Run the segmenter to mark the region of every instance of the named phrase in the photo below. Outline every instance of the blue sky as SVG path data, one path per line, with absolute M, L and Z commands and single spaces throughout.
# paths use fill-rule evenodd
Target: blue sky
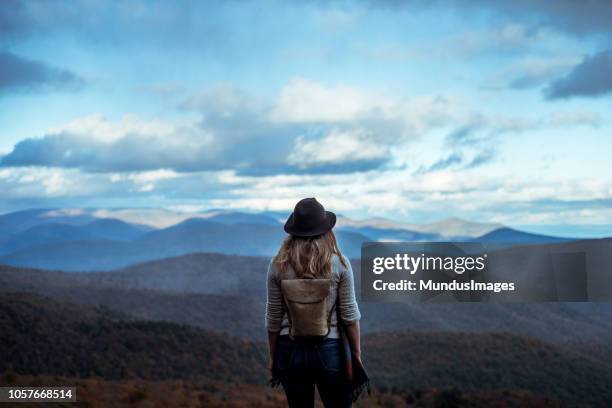
M 335 211 L 355 217 L 383 216 L 411 222 L 426 222 L 449 217 L 499 222 L 535 231 L 584 236 L 612 235 L 612 142 L 610 112 L 612 105 L 612 3 L 594 0 L 581 6 L 572 1 L 461 2 L 457 1 L 253 2 L 174 2 L 148 1 L 94 2 L 84 1 L 8 1 L 0 10 L 0 213 L 31 207 L 160 207 L 190 210 L 221 208 L 256 210 L 288 210 L 300 197 L 315 196 Z

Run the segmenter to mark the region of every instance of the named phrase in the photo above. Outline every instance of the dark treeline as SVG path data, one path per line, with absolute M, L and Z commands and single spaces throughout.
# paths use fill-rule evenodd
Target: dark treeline
M 19 374 L 64 376 L 74 378 L 98 378 L 102 380 L 133 380 L 154 381 L 183 380 L 264 386 L 267 379 L 265 343 L 241 339 L 185 325 L 128 319 L 110 310 L 76 305 L 30 294 L 15 293 L 0 295 L 0 365 L 0 371 L 10 369 Z M 457 389 L 462 391 L 438 393 L 436 398 L 458 398 L 470 401 L 477 395 L 482 399 L 486 393 L 509 390 L 514 397 L 522 392 L 541 398 L 557 398 L 567 402 L 606 407 L 612 403 L 612 368 L 591 358 L 543 341 L 506 333 L 473 334 L 469 333 L 418 332 L 402 332 L 364 335 L 364 356 L 370 369 L 378 393 L 421 399 L 434 398 L 431 390 Z

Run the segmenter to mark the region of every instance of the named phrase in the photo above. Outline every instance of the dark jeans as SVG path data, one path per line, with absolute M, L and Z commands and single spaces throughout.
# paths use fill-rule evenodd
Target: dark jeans
M 289 407 L 294 408 L 314 408 L 314 387 L 317 386 L 322 402 L 326 408 L 340 408 L 351 407 L 351 403 L 342 363 L 341 345 L 338 339 L 329 338 L 317 341 L 293 341 L 287 336 L 280 336 L 275 355 L 275 369 L 286 393 Z

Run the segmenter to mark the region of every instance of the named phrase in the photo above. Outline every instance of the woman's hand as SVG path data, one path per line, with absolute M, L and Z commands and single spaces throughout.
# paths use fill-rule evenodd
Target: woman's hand
M 359 321 L 356 321 L 351 324 L 345 326 L 345 331 L 349 341 L 349 344 L 351 349 L 351 353 L 361 362 L 361 358 L 360 335 L 360 328 Z

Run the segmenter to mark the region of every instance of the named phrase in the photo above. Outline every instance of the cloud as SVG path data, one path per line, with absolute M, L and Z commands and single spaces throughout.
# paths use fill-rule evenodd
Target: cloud
M 476 123 L 471 123 L 459 127 L 451 131 L 446 137 L 446 143 L 452 146 L 473 145 L 479 144 L 486 139 L 482 136 L 478 134 L 481 126 Z
M 369 113 L 372 109 L 381 108 L 380 102 L 370 98 L 364 93 L 350 87 L 345 86 L 327 87 L 321 84 L 303 79 L 299 78 L 290 81 L 281 91 L 279 99 L 271 114 L 273 120 L 281 122 L 345 122 L 350 121 L 361 115 Z
M 295 198 L 314 195 L 329 207 L 343 213 L 351 212 L 383 216 L 390 213 L 393 218 L 406 217 L 415 220 L 438 220 L 441 214 L 456 214 L 475 220 L 496 220 L 510 225 L 541 222 L 566 224 L 568 217 L 580 217 L 581 222 L 602 222 L 612 215 L 610 208 L 605 206 L 612 198 L 612 182 L 602 177 L 585 180 L 579 177 L 570 179 L 560 174 L 553 175 L 521 176 L 517 174 L 497 174 L 493 172 L 473 172 L 466 168 L 449 167 L 435 172 L 411 173 L 409 169 L 375 170 L 354 174 L 320 175 L 278 175 L 262 177 L 240 176 L 229 173 L 224 180 L 237 186 L 232 192 L 232 198 L 222 198 L 211 200 L 212 205 L 225 208 L 288 210 L 295 204 Z M 549 207 L 548 200 L 564 204 L 557 207 Z M 540 220 L 528 218 L 534 215 L 540 216 Z
M 495 115 L 485 115 L 477 113 L 464 119 L 465 123 L 450 131 L 445 138 L 445 142 L 449 147 L 454 149 L 475 148 L 481 148 L 489 146 L 503 135 L 510 133 L 521 133 L 538 129 L 543 126 L 542 121 L 534 118 L 513 116 L 511 117 Z
M 349 124 L 337 117 L 310 117 L 306 123 L 293 116 L 281 118 L 272 114 L 274 103 L 264 102 L 244 92 L 225 85 L 212 87 L 190 98 L 182 104 L 182 108 L 201 115 L 200 119 L 166 122 L 129 115 L 117 120 L 111 120 L 100 115 L 93 115 L 77 119 L 62 126 L 49 129 L 44 135 L 21 140 L 13 147 L 12 151 L 0 158 L 0 166 L 8 167 L 23 166 L 37 166 L 77 168 L 90 172 L 128 172 L 167 169 L 180 172 L 234 170 L 246 174 L 349 172 L 378 167 L 388 160 L 386 154 L 396 135 L 397 118 L 362 121 Z
M 506 55 L 523 53 L 530 50 L 536 49 L 549 41 L 554 36 L 551 32 L 543 28 L 534 28 L 527 26 L 522 23 L 511 22 L 507 23 L 497 24 L 492 27 L 473 29 L 469 29 L 452 36 L 444 46 L 445 52 L 452 55 L 464 58 L 472 58 L 487 54 L 498 55 L 502 53 Z
M 26 92 L 50 90 L 73 89 L 77 89 L 83 84 L 83 80 L 70 71 L 54 67 L 39 61 L 27 59 L 6 51 L 2 51 L 0 55 L 0 94 L 4 94 L 14 92 Z
M 38 40 L 43 37 L 51 44 L 59 44 L 67 40 L 73 45 L 97 53 L 127 51 L 133 57 L 141 57 L 144 50 L 160 51 L 165 58 L 180 57 L 185 58 L 184 50 L 189 52 L 189 59 L 197 55 L 205 59 L 230 63 L 245 62 L 267 58 L 275 54 L 283 37 L 295 30 L 294 19 L 304 20 L 304 9 L 314 8 L 300 3 L 280 3 L 229 1 L 224 2 L 188 0 L 180 2 L 129 0 L 101 2 L 86 0 L 76 0 L 51 2 L 43 0 L 6 0 L 0 8 L 0 45 L 11 45 L 25 43 L 33 39 Z M 251 25 L 254 18 L 273 18 L 273 24 L 262 23 L 255 28 Z M 266 6 L 272 11 L 285 12 L 289 18 L 277 18 L 275 13 L 260 13 Z M 268 41 L 275 37 L 280 41 Z
M 203 5 L 195 1 L 187 2 L 179 7 L 174 4 L 156 1 L 144 3 L 138 0 L 128 0 L 103 4 L 86 0 L 76 0 L 68 2 L 50 2 L 43 0 L 8 0 L 0 10 L 0 37 L 4 41 L 20 41 L 42 33 L 47 35 L 62 34 L 76 35 L 78 41 L 92 41 L 97 43 L 138 42 L 145 40 L 162 42 L 165 36 L 166 41 L 185 40 L 195 32 L 208 34 L 212 37 L 223 24 L 219 21 L 223 15 L 223 5 L 208 4 Z M 193 15 L 202 14 L 206 11 L 218 14 L 219 19 L 195 19 Z
M 427 168 L 421 172 L 433 172 L 443 170 L 448 168 L 456 164 L 459 164 L 463 162 L 463 157 L 458 153 L 454 153 L 450 155 L 437 161 Z
M 563 127 L 581 125 L 595 127 L 600 126 L 604 124 L 604 119 L 598 113 L 586 111 L 556 111 L 551 113 L 548 119 L 548 123 L 552 126 L 557 127 Z
M 482 0 L 470 2 L 455 2 L 456 5 L 472 10 L 476 8 L 488 9 L 510 19 L 521 19 L 530 22 L 535 25 L 553 27 L 562 31 L 579 36 L 596 33 L 612 34 L 612 3 L 607 0 L 596 0 L 581 2 L 570 0 L 559 0 L 552 2 L 545 0 L 517 0 L 510 2 L 493 2 Z
M 3 194 L 0 211 L 6 211 L 12 208 L 35 207 L 124 207 L 138 206 L 142 207 L 169 206 L 179 203 L 183 205 L 196 205 L 208 207 L 207 199 L 229 199 L 232 188 L 241 188 L 240 184 L 229 185 L 221 181 L 225 177 L 223 172 L 178 173 L 165 169 L 139 172 L 107 173 L 91 173 L 73 168 L 56 168 L 36 166 L 27 167 L 8 167 L 0 168 L 0 190 Z
M 342 213 L 354 213 L 407 218 L 422 221 L 439 219 L 441 214 L 456 215 L 476 220 L 493 220 L 509 224 L 566 223 L 568 217 L 580 219 L 584 223 L 597 223 L 609 220 L 612 215 L 609 204 L 612 199 L 612 182 L 603 176 L 586 179 L 577 176 L 572 179 L 559 173 L 538 175 L 500 174 L 493 172 L 472 172 L 464 166 L 449 168 L 414 175 L 409 169 L 378 169 L 350 174 L 280 174 L 263 176 L 241 175 L 235 171 L 178 173 L 167 170 L 116 174 L 88 173 L 75 169 L 42 168 L 38 167 L 0 168 L 0 189 L 6 195 L 0 207 L 5 210 L 13 206 L 126 207 L 126 201 L 131 206 L 162 207 L 169 208 L 178 205 L 197 208 L 227 208 L 261 210 L 289 210 L 295 203 L 296 197 L 315 196 L 331 208 Z
M 154 190 L 156 186 L 156 183 L 162 180 L 169 180 L 178 178 L 184 176 L 171 170 L 163 169 L 158 170 L 148 171 L 125 174 L 118 173 L 111 176 L 110 181 L 114 183 L 124 180 L 131 180 L 138 187 L 138 191 L 145 192 L 149 192 Z
M 8 0 L 3 3 L 3 7 L 0 7 L 0 38 L 4 39 L 22 35 L 28 32 L 29 27 L 31 27 L 33 22 L 28 16 L 27 4 L 25 1 L 15 0 Z
M 416 175 L 439 172 L 452 168 L 458 170 L 472 169 L 491 162 L 495 156 L 495 149 L 492 147 L 484 147 L 471 150 L 465 149 L 457 150 L 428 166 L 421 166 L 413 173 Z
M 308 139 L 301 137 L 297 138 L 295 148 L 288 158 L 288 163 L 304 168 L 320 166 L 339 165 L 357 161 L 367 165 L 364 167 L 376 167 L 389 159 L 389 146 L 379 145 L 364 129 L 342 130 L 334 128 L 322 138 Z
M 489 147 L 479 152 L 466 164 L 465 168 L 471 169 L 488 163 L 492 161 L 495 157 L 496 153 L 495 149 Z
M 517 90 L 530 89 L 538 87 L 550 82 L 550 80 L 566 74 L 581 60 L 573 57 L 537 58 L 529 57 L 512 63 L 507 67 L 500 70 L 492 75 L 483 88 L 495 90 L 507 88 Z
M 301 78 L 294 78 L 283 87 L 277 100 L 270 112 L 270 118 L 273 122 L 284 123 L 315 124 L 332 124 L 360 126 L 378 130 L 372 133 L 379 141 L 396 142 L 417 137 L 437 127 L 443 126 L 462 114 L 459 102 L 451 98 L 437 95 L 415 95 L 409 98 L 395 98 L 344 85 L 330 86 Z
M 207 117 L 214 117 L 227 118 L 248 113 L 252 115 L 261 115 L 265 113 L 266 102 L 258 99 L 253 95 L 246 92 L 228 83 L 216 83 L 205 89 L 190 96 L 181 106 L 184 110 L 194 110 L 204 114 Z
M 612 50 L 608 49 L 591 56 L 585 57 L 583 61 L 574 67 L 574 68 L 568 75 L 553 82 L 544 90 L 545 97 L 550 100 L 567 98 L 580 96 L 587 97 L 592 97 L 601 96 L 612 92 Z
M 11 152 L 0 158 L 0 165 L 5 167 L 24 166 L 45 166 L 69 168 L 79 168 L 92 172 L 106 172 L 148 170 L 163 168 L 179 168 L 185 171 L 202 167 L 201 161 L 212 155 L 208 147 L 212 141 L 210 136 L 191 125 L 171 125 L 156 121 L 147 121 L 134 116 L 127 116 L 116 122 L 111 121 L 100 115 L 94 115 L 76 120 L 63 127 L 52 129 L 42 137 L 25 139 L 17 143 Z
M 534 27 L 550 27 L 573 35 L 580 36 L 602 33 L 607 34 L 612 34 L 612 2 L 605 0 L 578 1 L 572 0 L 525 0 L 503 1 L 475 0 L 470 1 L 452 0 L 441 0 L 425 2 L 419 1 L 403 1 L 393 0 L 379 1 L 365 0 L 364 2 L 373 7 L 386 7 L 390 5 L 398 7 L 411 7 L 417 9 L 436 7 L 441 8 L 451 8 L 463 15 L 468 15 L 472 18 L 476 15 L 494 18 L 499 18 L 506 22 L 514 22 L 519 21 Z
M 495 155 L 490 154 L 498 137 L 508 133 L 520 133 L 548 126 L 595 125 L 601 120 L 597 114 L 586 112 L 555 112 L 549 119 L 487 115 L 462 109 L 460 101 L 440 96 L 414 96 L 410 98 L 400 98 L 371 93 L 358 88 L 345 86 L 327 86 L 303 79 L 295 79 L 288 82 L 274 99 L 263 99 L 226 84 L 215 85 L 191 96 L 180 105 L 182 109 L 188 111 L 187 119 L 176 119 L 171 122 L 130 115 L 114 120 L 98 115 L 90 115 L 50 129 L 43 135 L 20 140 L 8 154 L 0 157 L 0 167 L 31 166 L 77 168 L 89 172 L 107 173 L 153 171 L 163 169 L 184 173 L 203 171 L 233 171 L 249 175 L 349 173 L 403 164 L 397 152 L 408 151 L 411 144 L 439 130 L 445 131 L 453 123 L 465 123 L 451 131 L 445 139 L 449 152 L 463 158 L 462 166 L 473 167 L 489 162 Z M 431 172 L 443 167 L 432 166 Z
M 18 168 L 4 168 L 0 169 L 0 184 L 3 195 L 8 199 L 41 198 L 48 198 L 64 196 L 78 196 L 100 193 L 100 178 L 94 175 L 90 175 L 82 173 L 76 169 L 63 169 L 44 167 L 20 167 Z
M 512 116 L 486 115 L 477 113 L 465 119 L 465 123 L 451 130 L 445 137 L 445 142 L 450 148 L 480 147 L 486 147 L 498 142 L 500 137 L 506 134 L 513 133 L 517 134 L 545 129 L 566 128 L 570 126 L 585 126 L 596 127 L 606 123 L 599 113 L 585 110 L 558 110 L 532 117 L 528 116 Z

